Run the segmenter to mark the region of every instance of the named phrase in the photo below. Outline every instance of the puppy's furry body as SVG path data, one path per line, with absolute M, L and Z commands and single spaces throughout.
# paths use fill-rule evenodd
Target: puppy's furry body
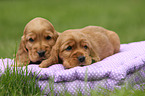
M 49 52 L 50 53 L 52 47 L 55 43 L 58 36 L 58 34 L 55 30 L 52 24 L 47 20 L 43 18 L 38 17 L 36 18 L 35 18 L 28 23 L 25 27 L 23 35 L 21 39 L 20 45 L 16 55 L 16 60 L 17 66 L 20 66 L 28 64 L 31 62 L 32 63 L 40 62 L 45 59 L 46 59 L 50 56 Z
M 45 60 L 38 66 L 42 67 L 46 67 L 59 62 L 59 58 L 62 61 L 65 68 L 71 68 L 76 66 L 85 65 L 90 65 L 92 62 L 92 60 L 96 60 L 94 61 L 97 62 L 115 53 L 119 52 L 120 46 L 120 40 L 118 36 L 115 32 L 111 31 L 108 30 L 101 27 L 95 26 L 87 26 L 87 27 L 80 29 L 73 29 L 64 31 L 58 38 L 55 45 L 53 47 L 51 52 L 51 56 L 46 60 Z

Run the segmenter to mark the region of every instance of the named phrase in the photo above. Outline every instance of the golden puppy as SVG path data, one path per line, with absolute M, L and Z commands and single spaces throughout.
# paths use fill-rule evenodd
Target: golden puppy
M 58 34 L 55 30 L 52 24 L 47 20 L 43 18 L 37 17 L 39 18 L 35 18 L 28 23 L 25 27 L 23 35 L 21 39 L 20 45 L 18 51 L 16 55 L 16 60 L 17 66 L 20 66 L 25 65 L 31 63 L 39 63 L 43 60 L 47 59 L 50 55 L 50 50 L 51 52 L 52 47 L 55 43 L 58 36 Z
M 120 40 L 118 36 L 115 32 L 111 31 L 108 30 L 101 27 L 95 26 L 88 26 L 86 27 L 81 29 L 77 29 L 67 30 L 62 33 L 58 38 L 55 45 L 53 47 L 51 52 L 51 56 L 46 60 L 45 60 L 38 66 L 42 67 L 46 67 L 59 62 L 62 61 L 65 68 L 71 68 L 77 66 L 86 65 L 90 65 L 92 62 L 93 61 L 97 62 L 101 60 L 106 57 L 118 52 L 119 52 L 120 46 Z

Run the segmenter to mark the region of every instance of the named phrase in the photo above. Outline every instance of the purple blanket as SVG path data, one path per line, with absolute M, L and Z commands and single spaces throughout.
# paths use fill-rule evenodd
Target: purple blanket
M 123 85 L 126 82 L 131 79 L 134 80 L 135 86 L 137 87 L 138 82 L 140 78 L 136 76 L 133 75 L 137 72 L 138 72 L 142 78 L 145 78 L 145 41 L 140 41 L 142 42 L 137 42 L 126 44 L 121 44 L 120 52 L 106 58 L 101 61 L 88 66 L 81 67 L 77 67 L 70 69 L 65 69 L 62 64 L 56 64 L 51 66 L 47 68 L 39 68 L 38 65 L 30 64 L 28 67 L 29 72 L 32 71 L 32 73 L 38 74 L 37 78 L 41 78 L 40 79 L 38 83 L 42 90 L 44 89 L 46 90 L 46 94 L 49 93 L 50 89 L 49 88 L 50 84 L 48 83 L 50 78 L 54 78 L 54 92 L 56 93 L 60 92 L 67 91 L 73 94 L 74 94 L 79 91 L 78 90 L 84 94 L 86 92 L 86 88 L 83 87 L 87 87 L 87 90 L 92 89 L 99 87 L 102 87 L 112 89 L 115 87 L 119 87 Z M 7 59 L 0 60 L 0 66 L 2 71 L 0 74 L 2 74 L 7 64 L 11 65 L 12 63 L 13 65 L 13 60 L 9 59 L 5 58 Z M 84 82 L 86 78 L 87 82 Z

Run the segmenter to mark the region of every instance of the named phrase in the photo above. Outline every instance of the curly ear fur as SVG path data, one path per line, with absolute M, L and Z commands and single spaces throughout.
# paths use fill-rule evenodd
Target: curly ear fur
M 15 63 L 16 63 L 18 67 L 21 67 L 22 66 L 30 63 L 30 60 L 28 56 L 28 51 L 27 53 L 28 49 L 27 51 L 25 44 L 24 36 L 22 36 L 21 40 L 18 51 L 17 51 Z
M 93 60 L 96 62 L 100 61 L 100 59 L 99 55 L 94 51 L 95 50 L 91 48 L 90 51 L 90 56 L 92 57 L 92 61 Z
M 39 67 L 44 68 L 48 67 L 49 66 L 54 64 L 59 63 L 59 57 L 58 59 L 59 55 L 59 48 L 57 42 L 52 48 L 51 52 L 49 53 L 51 54 L 49 58 L 41 62 L 41 65 L 40 63 Z

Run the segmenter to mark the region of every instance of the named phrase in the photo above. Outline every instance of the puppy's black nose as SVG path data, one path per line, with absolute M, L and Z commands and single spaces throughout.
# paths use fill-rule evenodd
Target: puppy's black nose
M 85 56 L 79 56 L 78 59 L 80 62 L 84 62 L 85 60 Z
M 45 53 L 46 52 L 42 50 L 37 52 L 40 57 L 43 57 Z

